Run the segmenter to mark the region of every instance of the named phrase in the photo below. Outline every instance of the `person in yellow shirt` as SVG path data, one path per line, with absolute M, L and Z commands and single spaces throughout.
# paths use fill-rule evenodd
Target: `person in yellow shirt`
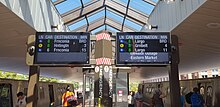
M 70 91 L 70 86 L 67 86 L 66 91 L 63 95 L 62 98 L 62 103 L 63 107 L 73 107 L 73 105 L 72 105 L 67 101 L 70 99 L 74 98 L 74 93 Z

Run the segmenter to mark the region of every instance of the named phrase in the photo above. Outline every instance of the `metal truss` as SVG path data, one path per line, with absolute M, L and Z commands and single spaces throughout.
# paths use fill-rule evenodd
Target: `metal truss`
M 148 3 L 154 6 L 156 6 L 157 3 L 156 3 L 151 0 L 143 0 L 143 1 Z
M 97 19 L 93 21 L 92 21 L 88 27 L 88 31 L 90 31 L 95 30 L 95 29 L 104 25 L 108 25 L 120 31 L 121 31 L 121 22 L 119 22 L 111 18 L 106 17 L 106 18 L 104 17 L 102 17 Z M 72 31 L 73 32 L 86 32 L 87 26 L 86 24 Z M 130 27 L 125 25 L 124 27 L 124 31 L 129 32 L 133 32 L 138 31 Z
M 85 30 L 85 27 L 83 27 L 83 31 L 91 31 L 91 29 L 94 29 L 103 25 L 108 25 L 120 31 L 136 31 L 132 28 L 127 26 L 124 28 L 126 19 L 131 21 L 141 26 L 145 25 L 149 16 L 150 15 L 145 14 L 130 7 L 129 8 L 129 3 L 131 2 L 128 2 L 127 6 L 124 5 L 115 1 L 109 0 L 92 0 L 88 3 L 85 4 L 84 5 L 82 0 L 80 0 L 81 4 L 81 6 L 72 10 L 69 11 L 61 15 L 64 21 L 64 24 L 68 26 L 73 24 L 84 19 L 86 19 L 87 25 L 86 23 L 87 28 L 86 29 L 88 30 Z M 94 25 L 94 20 L 93 23 L 89 23 L 88 18 L 88 17 L 93 15 L 102 10 L 105 10 L 105 16 L 106 17 L 102 18 L 103 22 L 102 24 L 100 20 L 95 20 L 97 21 Z M 109 18 L 106 15 L 106 11 L 108 10 L 117 14 L 123 17 L 123 22 L 118 22 L 113 19 Z M 151 0 L 143 0 L 143 1 L 155 6 L 157 4 Z M 67 0 L 58 0 L 54 2 L 53 1 L 54 5 L 56 5 L 65 1 Z M 120 26 L 120 27 L 117 26 L 121 25 Z

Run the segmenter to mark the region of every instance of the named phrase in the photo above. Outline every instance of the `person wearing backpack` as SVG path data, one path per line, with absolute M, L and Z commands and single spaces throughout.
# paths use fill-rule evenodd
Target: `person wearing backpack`
M 70 91 L 70 86 L 67 86 L 66 91 L 63 95 L 62 98 L 62 103 L 63 107 L 72 107 L 74 106 L 70 103 L 74 100 L 75 100 L 74 97 L 74 93 Z
M 190 98 L 191 100 L 191 107 L 204 107 L 204 100 L 201 94 L 199 94 L 199 90 L 196 86 L 194 89 L 193 87 L 193 93 Z

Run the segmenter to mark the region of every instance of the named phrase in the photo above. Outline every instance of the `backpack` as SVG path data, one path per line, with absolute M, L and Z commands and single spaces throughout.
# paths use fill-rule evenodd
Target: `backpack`
M 185 95 L 185 99 L 188 104 L 192 104 L 191 99 L 191 95 L 192 97 L 193 92 L 190 92 Z
M 198 93 L 193 93 L 191 96 L 191 100 L 192 106 L 201 106 L 202 102 L 202 101 Z

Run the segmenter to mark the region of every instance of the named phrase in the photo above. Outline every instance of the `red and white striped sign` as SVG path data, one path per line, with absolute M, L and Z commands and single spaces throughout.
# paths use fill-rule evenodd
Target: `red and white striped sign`
M 110 42 L 111 39 L 110 34 L 106 33 L 101 33 L 96 35 L 96 39 L 97 41 L 99 40 L 106 39 L 104 40 L 109 40 Z
M 96 60 L 96 65 L 102 65 L 100 64 L 107 65 L 111 65 L 111 59 L 109 58 L 99 58 L 97 59 Z

